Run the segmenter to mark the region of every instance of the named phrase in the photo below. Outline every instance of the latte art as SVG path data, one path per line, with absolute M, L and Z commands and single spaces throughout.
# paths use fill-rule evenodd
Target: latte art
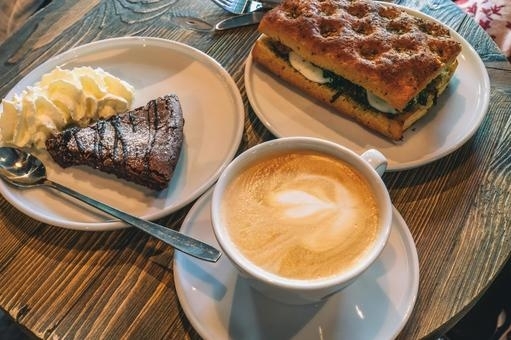
M 306 189 L 303 190 L 291 189 L 285 191 L 274 193 L 275 206 L 281 206 L 284 214 L 291 218 L 302 218 L 316 215 L 322 212 L 337 210 L 335 202 L 328 201 L 328 199 L 324 199 L 306 191 Z M 323 179 L 321 178 L 316 178 L 317 182 Z
M 333 275 L 348 269 L 374 242 L 378 229 L 378 217 L 375 199 L 367 183 L 355 170 L 345 163 L 325 155 L 307 152 L 272 156 L 244 170 L 227 188 L 222 203 L 222 214 L 232 239 L 243 254 L 251 261 L 268 271 L 288 278 L 299 279 L 316 279 Z

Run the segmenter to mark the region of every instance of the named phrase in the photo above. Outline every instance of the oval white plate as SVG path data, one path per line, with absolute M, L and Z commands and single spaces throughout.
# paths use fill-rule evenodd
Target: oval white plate
M 451 30 L 451 35 L 462 44 L 462 51 L 458 58 L 459 65 L 447 89 L 440 97 L 436 106 L 424 117 L 406 131 L 402 142 L 393 142 L 366 129 L 355 122 L 339 115 L 329 108 L 263 70 L 261 66 L 254 64 L 250 55 L 245 63 L 245 84 L 247 95 L 252 107 L 259 118 L 270 131 L 278 137 L 304 135 L 325 138 L 346 146 L 359 153 L 373 147 L 385 154 L 389 161 L 388 171 L 409 169 L 423 165 L 445 156 L 464 144 L 475 132 L 481 123 L 488 109 L 490 90 L 489 76 L 479 56 L 469 43 L 455 31 Z M 420 12 L 400 6 L 397 6 L 416 16 L 436 20 Z
M 175 211 L 195 199 L 214 183 L 222 170 L 235 155 L 242 136 L 244 121 L 244 107 L 239 90 L 231 77 L 215 60 L 198 50 L 180 43 L 162 39 L 142 37 L 126 37 L 99 41 L 72 49 L 47 61 L 32 71 L 9 92 L 7 99 L 38 81 L 42 75 L 59 65 L 65 68 L 80 66 L 100 67 L 135 86 L 135 99 L 132 107 L 143 105 L 151 99 L 169 93 L 176 93 L 180 99 L 185 120 L 184 133 L 185 138 L 179 161 L 169 187 L 162 191 L 156 192 L 86 167 L 60 168 L 45 151 L 42 156 L 48 171 L 49 178 L 91 197 L 131 214 L 150 220 L 159 218 Z M 5 198 L 22 212 L 40 221 L 65 228 L 85 230 L 106 230 L 126 227 L 124 223 L 119 222 L 71 199 L 46 188 L 25 190 L 14 189 L 0 180 L 0 191 Z
M 323 304 L 303 306 L 292 306 L 279 303 L 264 296 L 249 287 L 248 283 L 238 275 L 236 270 L 226 257 L 222 256 L 217 263 L 207 263 L 179 252 L 175 252 L 174 267 L 174 279 L 179 300 L 184 311 L 192 325 L 203 338 L 208 339 L 394 339 L 405 325 L 413 309 L 417 297 L 419 281 L 419 267 L 417 253 L 413 239 L 404 220 L 394 207 L 392 229 L 389 241 L 378 260 L 353 284 L 330 298 Z M 198 200 L 189 212 L 182 225 L 181 232 L 198 238 L 214 246 L 218 246 L 211 225 L 210 205 L 212 188 Z

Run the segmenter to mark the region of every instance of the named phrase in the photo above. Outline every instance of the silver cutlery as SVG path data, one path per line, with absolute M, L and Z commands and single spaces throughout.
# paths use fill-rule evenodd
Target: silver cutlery
M 18 148 L 10 147 L 0 147 L 0 177 L 8 183 L 19 188 L 29 188 L 39 186 L 45 186 L 60 191 L 94 207 L 131 225 L 140 229 L 154 237 L 172 246 L 180 251 L 200 259 L 212 262 L 216 262 L 222 254 L 217 249 L 207 244 L 178 232 L 155 223 L 141 219 L 123 212 L 52 181 L 46 178 L 46 169 L 43 163 L 35 156 Z
M 227 11 L 234 14 L 241 14 L 250 13 L 256 11 L 270 9 L 274 7 L 280 3 L 280 0 L 262 0 L 258 1 L 254 0 L 211 0 L 217 5 Z
M 220 31 L 246 26 L 259 23 L 263 16 L 264 16 L 265 12 L 259 11 L 254 12 L 231 17 L 220 21 L 215 25 L 215 30 Z

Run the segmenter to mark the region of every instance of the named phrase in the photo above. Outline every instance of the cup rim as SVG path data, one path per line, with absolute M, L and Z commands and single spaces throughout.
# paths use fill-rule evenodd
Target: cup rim
M 213 191 L 211 207 L 211 223 L 216 238 L 224 253 L 234 265 L 247 274 L 263 282 L 289 289 L 307 291 L 325 288 L 349 282 L 364 272 L 379 257 L 385 246 L 390 235 L 392 220 L 392 205 L 388 191 L 378 173 L 354 151 L 342 145 L 326 140 L 314 137 L 299 137 L 284 137 L 263 142 L 246 150 L 233 159 L 220 176 Z M 375 241 L 374 246 L 367 250 L 360 262 L 347 270 L 331 276 L 315 279 L 295 279 L 283 277 L 265 270 L 252 263 L 237 247 L 232 241 L 226 228 L 221 224 L 220 203 L 221 195 L 225 189 L 226 185 L 232 176 L 232 171 L 240 167 L 240 162 L 246 162 L 246 158 L 252 158 L 254 153 L 266 152 L 271 153 L 275 152 L 275 145 L 283 145 L 278 148 L 280 152 L 297 149 L 312 150 L 338 156 L 339 151 L 348 154 L 350 159 L 342 159 L 360 171 L 364 168 L 363 175 L 366 179 L 371 178 L 370 184 L 378 198 L 381 223 L 382 227 Z M 330 149 L 328 151 L 316 149 L 319 144 Z M 247 162 L 245 166 L 251 163 Z

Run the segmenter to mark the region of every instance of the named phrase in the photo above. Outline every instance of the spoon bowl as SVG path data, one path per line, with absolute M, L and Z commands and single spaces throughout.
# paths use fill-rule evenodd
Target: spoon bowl
M 1 177 L 12 185 L 20 187 L 27 187 L 42 184 L 46 178 L 46 168 L 40 159 L 31 154 L 14 147 L 0 147 L 0 177 Z
M 84 195 L 53 181 L 48 179 L 46 173 L 46 169 L 42 161 L 32 154 L 16 147 L 4 146 L 0 148 L 0 177 L 9 184 L 19 188 L 30 188 L 38 186 L 46 186 L 64 193 L 96 208 L 129 224 L 140 229 L 153 236 L 172 246 L 178 250 L 203 260 L 215 262 L 219 259 L 222 253 L 215 248 L 205 243 L 158 224 L 135 217 Z

